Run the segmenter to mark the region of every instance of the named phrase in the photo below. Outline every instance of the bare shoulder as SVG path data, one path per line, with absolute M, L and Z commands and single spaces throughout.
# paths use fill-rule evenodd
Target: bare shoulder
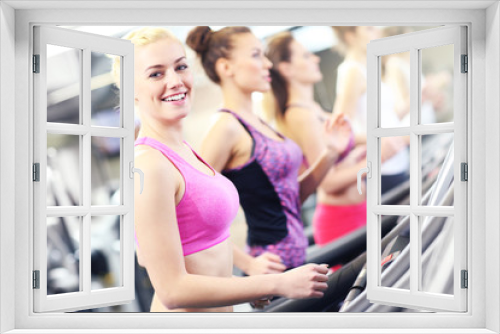
M 219 131 L 223 132 L 228 135 L 234 135 L 238 133 L 240 129 L 239 122 L 236 117 L 231 114 L 227 112 L 218 112 L 211 116 L 209 129 L 210 128 L 211 130 L 215 129 Z
M 166 175 L 179 174 L 178 170 L 171 161 L 167 158 L 159 151 L 151 147 L 144 145 L 135 147 L 135 159 L 134 166 L 142 170 L 150 179 L 158 180 L 156 181 L 160 182 L 164 182 L 166 178 L 165 177 Z
M 312 108 L 308 108 L 300 106 L 290 106 L 287 110 L 284 116 L 284 123 L 288 125 L 301 125 L 314 123 L 318 119 L 316 111 Z
M 345 77 L 353 80 L 357 80 L 362 79 L 364 80 L 365 76 L 360 66 L 353 64 L 347 64 L 346 68 L 345 69 Z

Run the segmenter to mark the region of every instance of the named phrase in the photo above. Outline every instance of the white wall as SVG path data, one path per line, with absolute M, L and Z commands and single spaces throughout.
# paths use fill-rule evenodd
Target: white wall
M 14 149 L 14 82 L 15 34 L 15 12 L 10 6 L 0 2 L 0 99 L 0 216 L 0 221 L 13 223 L 0 225 L 0 273 L 0 283 L 2 295 L 0 297 L 0 333 L 14 328 L 14 308 L 12 304 L 15 283 L 14 278 L 14 257 L 4 256 L 8 249 L 13 249 L 15 212 L 14 193 L 14 166 L 15 162 Z
M 500 246 L 497 241 L 500 233 L 500 175 L 499 171 L 500 141 L 499 131 L 500 127 L 500 100 L 499 89 L 500 67 L 500 5 L 496 3 L 487 9 L 486 18 L 486 85 L 489 89 L 486 100 L 486 137 L 485 150 L 486 154 L 485 173 L 487 177 L 486 192 L 486 216 L 487 222 L 486 245 L 487 252 L 486 265 L 486 294 L 487 304 L 494 305 L 486 310 L 486 328 L 500 333 L 500 310 L 498 302 L 500 298 L 500 287 L 498 283 L 500 255 Z M 492 265 L 494 260 L 497 265 Z M 494 303 L 489 301 L 498 301 Z

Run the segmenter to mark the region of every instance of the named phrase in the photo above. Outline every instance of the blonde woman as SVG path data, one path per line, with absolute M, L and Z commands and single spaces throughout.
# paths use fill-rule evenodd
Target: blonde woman
M 183 120 L 191 110 L 193 80 L 182 43 L 166 30 L 157 28 L 144 28 L 133 32 L 126 37 L 135 44 L 135 102 L 141 121 L 141 127 L 135 147 L 135 165 L 145 173 L 143 194 L 135 193 L 135 225 L 139 263 L 146 268 L 155 291 L 151 307 L 151 312 L 190 311 L 230 312 L 234 304 L 270 298 L 275 295 L 291 298 L 319 298 L 327 287 L 327 267 L 320 265 L 310 264 L 285 273 L 244 277 L 232 277 L 232 246 L 229 240 L 229 226 L 235 215 L 238 207 L 238 195 L 232 183 L 199 157 L 183 139 Z

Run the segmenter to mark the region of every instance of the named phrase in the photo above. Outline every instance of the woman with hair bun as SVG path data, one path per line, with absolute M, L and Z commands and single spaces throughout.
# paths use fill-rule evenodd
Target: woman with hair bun
M 348 145 L 349 140 L 350 126 L 341 113 L 327 121 L 324 131 L 325 148 L 307 170 L 299 174 L 304 161 L 300 147 L 295 143 L 274 130 L 254 113 L 251 96 L 253 92 L 266 92 L 270 90 L 272 64 L 265 56 L 261 42 L 251 32 L 247 27 L 227 27 L 215 32 L 208 27 L 198 26 L 189 33 L 186 43 L 200 55 L 202 66 L 209 78 L 221 87 L 223 95 L 223 107 L 219 111 L 202 144 L 201 153 L 205 160 L 233 182 L 238 190 L 240 201 L 248 225 L 247 252 L 253 257 L 271 253 L 277 255 L 286 268 L 294 268 L 304 263 L 308 244 L 303 228 L 300 211 L 301 204 L 316 188 L 328 171 Z M 235 251 L 235 264 L 245 271 L 245 263 L 250 262 L 246 253 Z
M 133 32 L 126 36 L 135 46 L 134 65 L 134 99 L 142 124 L 135 145 L 135 166 L 144 171 L 144 189 L 141 195 L 136 184 L 134 220 L 139 263 L 146 268 L 155 291 L 151 307 L 151 312 L 231 312 L 233 305 L 254 300 L 260 306 L 265 305 L 271 297 L 276 295 L 291 298 L 320 298 L 327 287 L 326 265 L 310 264 L 282 274 L 239 277 L 232 277 L 233 260 L 231 244 L 229 240 L 229 228 L 238 210 L 238 194 L 233 184 L 208 164 L 183 140 L 183 120 L 191 111 L 193 78 L 182 43 L 169 32 L 163 29 L 146 27 Z M 120 69 L 118 56 L 114 68 Z
M 314 84 L 323 80 L 319 67 L 320 58 L 310 52 L 294 38 L 290 32 L 283 32 L 273 36 L 267 41 L 266 56 L 271 60 L 274 69 L 271 73 L 271 85 L 275 103 L 267 113 L 276 121 L 278 130 L 288 137 L 292 139 L 301 147 L 307 161 L 315 161 L 324 149 L 325 144 L 321 137 L 320 130 L 325 120 L 331 117 L 314 99 Z M 365 196 L 358 193 L 357 188 L 357 172 L 366 165 L 366 145 L 359 145 L 346 158 L 342 163 L 331 169 L 318 187 L 316 208 L 313 219 L 313 227 L 315 243 L 322 246 L 365 225 L 366 221 L 366 203 Z M 350 145 L 354 145 L 354 136 L 352 136 Z

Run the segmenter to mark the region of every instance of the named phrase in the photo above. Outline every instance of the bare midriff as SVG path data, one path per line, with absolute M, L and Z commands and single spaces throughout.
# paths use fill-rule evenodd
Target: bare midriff
M 320 203 L 335 206 L 342 206 L 359 204 L 365 201 L 365 184 L 362 185 L 363 193 L 364 194 L 360 195 L 357 189 L 357 183 L 352 184 L 341 191 L 334 194 L 330 194 L 318 189 L 317 195 L 318 197 L 317 201 Z
M 186 269 L 189 274 L 208 276 L 227 277 L 231 277 L 233 268 L 232 245 L 229 238 L 228 239 L 212 247 L 199 252 L 194 253 L 184 257 Z M 151 306 L 151 312 L 233 312 L 233 306 L 202 308 L 189 308 L 167 309 L 162 303 L 155 292 Z

